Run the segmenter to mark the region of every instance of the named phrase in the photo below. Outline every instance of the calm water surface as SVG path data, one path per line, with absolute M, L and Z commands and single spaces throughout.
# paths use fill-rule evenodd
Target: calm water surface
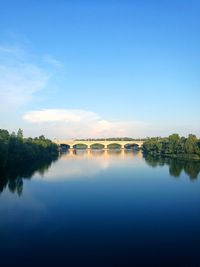
M 116 151 L 77 151 L 62 155 L 58 160 L 35 171 L 18 174 L 1 174 L 0 215 L 0 266 L 139 266 L 200 266 L 200 259 L 199 255 L 200 247 L 200 163 L 188 162 L 180 162 L 176 160 L 144 158 L 140 152 Z

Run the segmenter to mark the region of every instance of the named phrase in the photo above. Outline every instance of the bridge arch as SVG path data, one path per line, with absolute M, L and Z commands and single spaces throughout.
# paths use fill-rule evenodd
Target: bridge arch
M 124 148 L 127 149 L 139 150 L 139 145 L 135 143 L 131 143 L 133 142 L 129 143 L 128 143 L 124 145 Z
M 64 152 L 70 149 L 70 145 L 64 143 L 62 144 L 63 143 L 59 144 L 60 150 Z
M 120 144 L 116 142 L 113 142 L 107 145 L 107 149 L 122 149 L 123 148 L 122 144 Z
M 75 149 L 79 149 L 84 150 L 88 148 L 88 145 L 83 142 L 79 142 L 81 143 L 76 143 L 72 145 L 72 148 Z
M 96 142 L 96 143 L 91 144 L 89 148 L 92 149 L 104 149 L 105 147 L 105 145 L 100 142 Z

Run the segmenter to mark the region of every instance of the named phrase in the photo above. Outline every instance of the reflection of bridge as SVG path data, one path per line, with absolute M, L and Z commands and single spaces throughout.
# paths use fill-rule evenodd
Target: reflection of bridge
M 103 149 L 109 149 L 109 146 L 112 145 L 119 145 L 120 149 L 126 149 L 127 146 L 134 146 L 134 145 L 138 147 L 139 148 L 141 148 L 143 141 L 133 141 L 135 140 L 129 141 L 107 141 L 109 140 L 101 141 L 94 140 L 94 141 L 87 140 L 83 141 L 73 140 L 54 140 L 55 143 L 59 145 L 64 145 L 68 146 L 69 149 L 71 149 L 75 148 L 76 145 L 83 145 L 87 146 L 88 150 L 89 149 L 93 148 L 91 147 L 98 144 L 103 146 Z
M 111 157 L 118 158 L 122 158 L 126 157 L 126 158 L 130 157 L 132 158 L 134 154 L 138 158 L 143 158 L 141 151 L 136 151 L 123 149 L 120 150 L 118 149 L 111 150 L 107 149 L 101 149 L 97 150 L 87 149 L 83 150 L 69 149 L 67 153 L 63 154 L 62 155 L 63 158 L 86 158 L 95 159 L 99 158 L 102 159 L 113 158 Z

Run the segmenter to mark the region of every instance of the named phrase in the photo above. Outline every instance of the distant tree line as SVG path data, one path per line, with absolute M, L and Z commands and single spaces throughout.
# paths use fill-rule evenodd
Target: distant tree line
M 110 137 L 112 138 L 98 138 L 94 139 L 96 138 L 82 139 L 76 139 L 76 141 L 142 141 L 147 140 L 143 138 L 143 139 L 136 138 L 124 137 L 112 137 L 114 138 Z
M 189 134 L 187 138 L 185 137 L 181 137 L 177 134 L 173 134 L 168 137 L 164 138 L 159 137 L 146 139 L 142 147 L 144 153 L 154 155 L 160 155 L 172 157 L 177 158 L 189 159 L 200 160 L 200 139 L 198 139 L 195 135 L 191 134 Z
M 0 129 L 0 168 L 4 168 L 8 166 L 17 165 L 21 164 L 32 163 L 36 161 L 47 159 L 58 155 L 58 146 L 50 140 L 45 138 L 43 135 L 35 138 L 23 138 L 23 132 L 20 128 L 17 133 L 13 132 L 10 134 L 6 129 Z

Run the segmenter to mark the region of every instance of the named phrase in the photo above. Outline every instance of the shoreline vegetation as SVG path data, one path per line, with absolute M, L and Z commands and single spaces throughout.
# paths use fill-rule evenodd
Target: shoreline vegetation
M 6 129 L 0 129 L 0 168 L 11 167 L 9 166 L 20 164 L 31 163 L 42 160 L 49 159 L 59 156 L 59 146 L 49 139 L 47 139 L 42 135 L 38 137 L 32 138 L 31 137 L 25 138 L 23 136 L 23 132 L 20 128 L 17 133 L 13 132 L 10 134 Z M 200 160 L 200 140 L 194 134 L 189 134 L 187 138 L 185 137 L 181 137 L 176 133 L 166 137 L 155 137 L 143 139 L 142 151 L 144 155 L 161 156 L 186 160 Z M 115 138 L 115 142 L 121 140 L 121 138 Z M 123 139 L 131 140 L 135 140 L 127 137 Z M 109 138 L 110 141 L 114 138 Z M 96 139 L 97 141 L 102 140 L 100 139 Z
M 9 192 L 16 193 L 20 196 L 23 190 L 23 179 L 31 179 L 31 178 L 37 170 L 41 174 L 45 173 L 54 161 L 55 162 L 59 156 L 59 146 L 50 140 L 45 138 L 43 135 L 33 138 L 23 138 L 23 132 L 20 128 L 17 133 L 10 133 L 6 130 L 0 128 L 0 169 L 1 173 L 0 182 L 0 193 L 4 191 L 8 186 Z M 181 137 L 177 134 L 173 134 L 165 138 L 157 137 L 144 139 L 142 150 L 145 161 L 152 167 L 168 165 L 170 170 L 170 174 L 175 177 L 179 177 L 183 170 L 188 174 L 191 179 L 196 179 L 200 171 L 200 140 L 194 135 L 190 134 L 187 138 Z
M 50 140 L 45 138 L 43 135 L 35 138 L 23 138 L 23 132 L 20 128 L 16 135 L 14 132 L 10 134 L 7 130 L 1 129 L 0 130 L 0 189 L 0 193 L 4 191 L 4 189 L 8 187 L 9 191 L 13 193 L 17 192 L 16 193 L 20 196 L 23 190 L 23 179 L 30 179 L 37 170 L 42 175 L 50 167 L 52 162 L 56 161 L 59 155 L 58 146 Z
M 200 161 L 200 139 L 198 139 L 195 135 L 191 134 L 189 134 L 187 138 L 185 137 L 181 137 L 177 134 L 173 134 L 169 136 L 164 138 L 159 137 L 149 138 L 147 138 L 144 142 L 142 148 L 144 155 L 151 155 L 156 157 L 160 156 L 185 160 L 191 160 Z
M 23 138 L 23 132 L 20 128 L 17 133 L 13 132 L 10 134 L 6 129 L 0 129 L 0 168 L 14 167 L 19 165 L 28 164 L 34 164 L 37 162 L 52 159 L 57 157 L 59 152 L 58 150 L 58 146 L 50 140 L 45 138 L 43 135 L 34 138 L 28 137 L 30 138 Z

